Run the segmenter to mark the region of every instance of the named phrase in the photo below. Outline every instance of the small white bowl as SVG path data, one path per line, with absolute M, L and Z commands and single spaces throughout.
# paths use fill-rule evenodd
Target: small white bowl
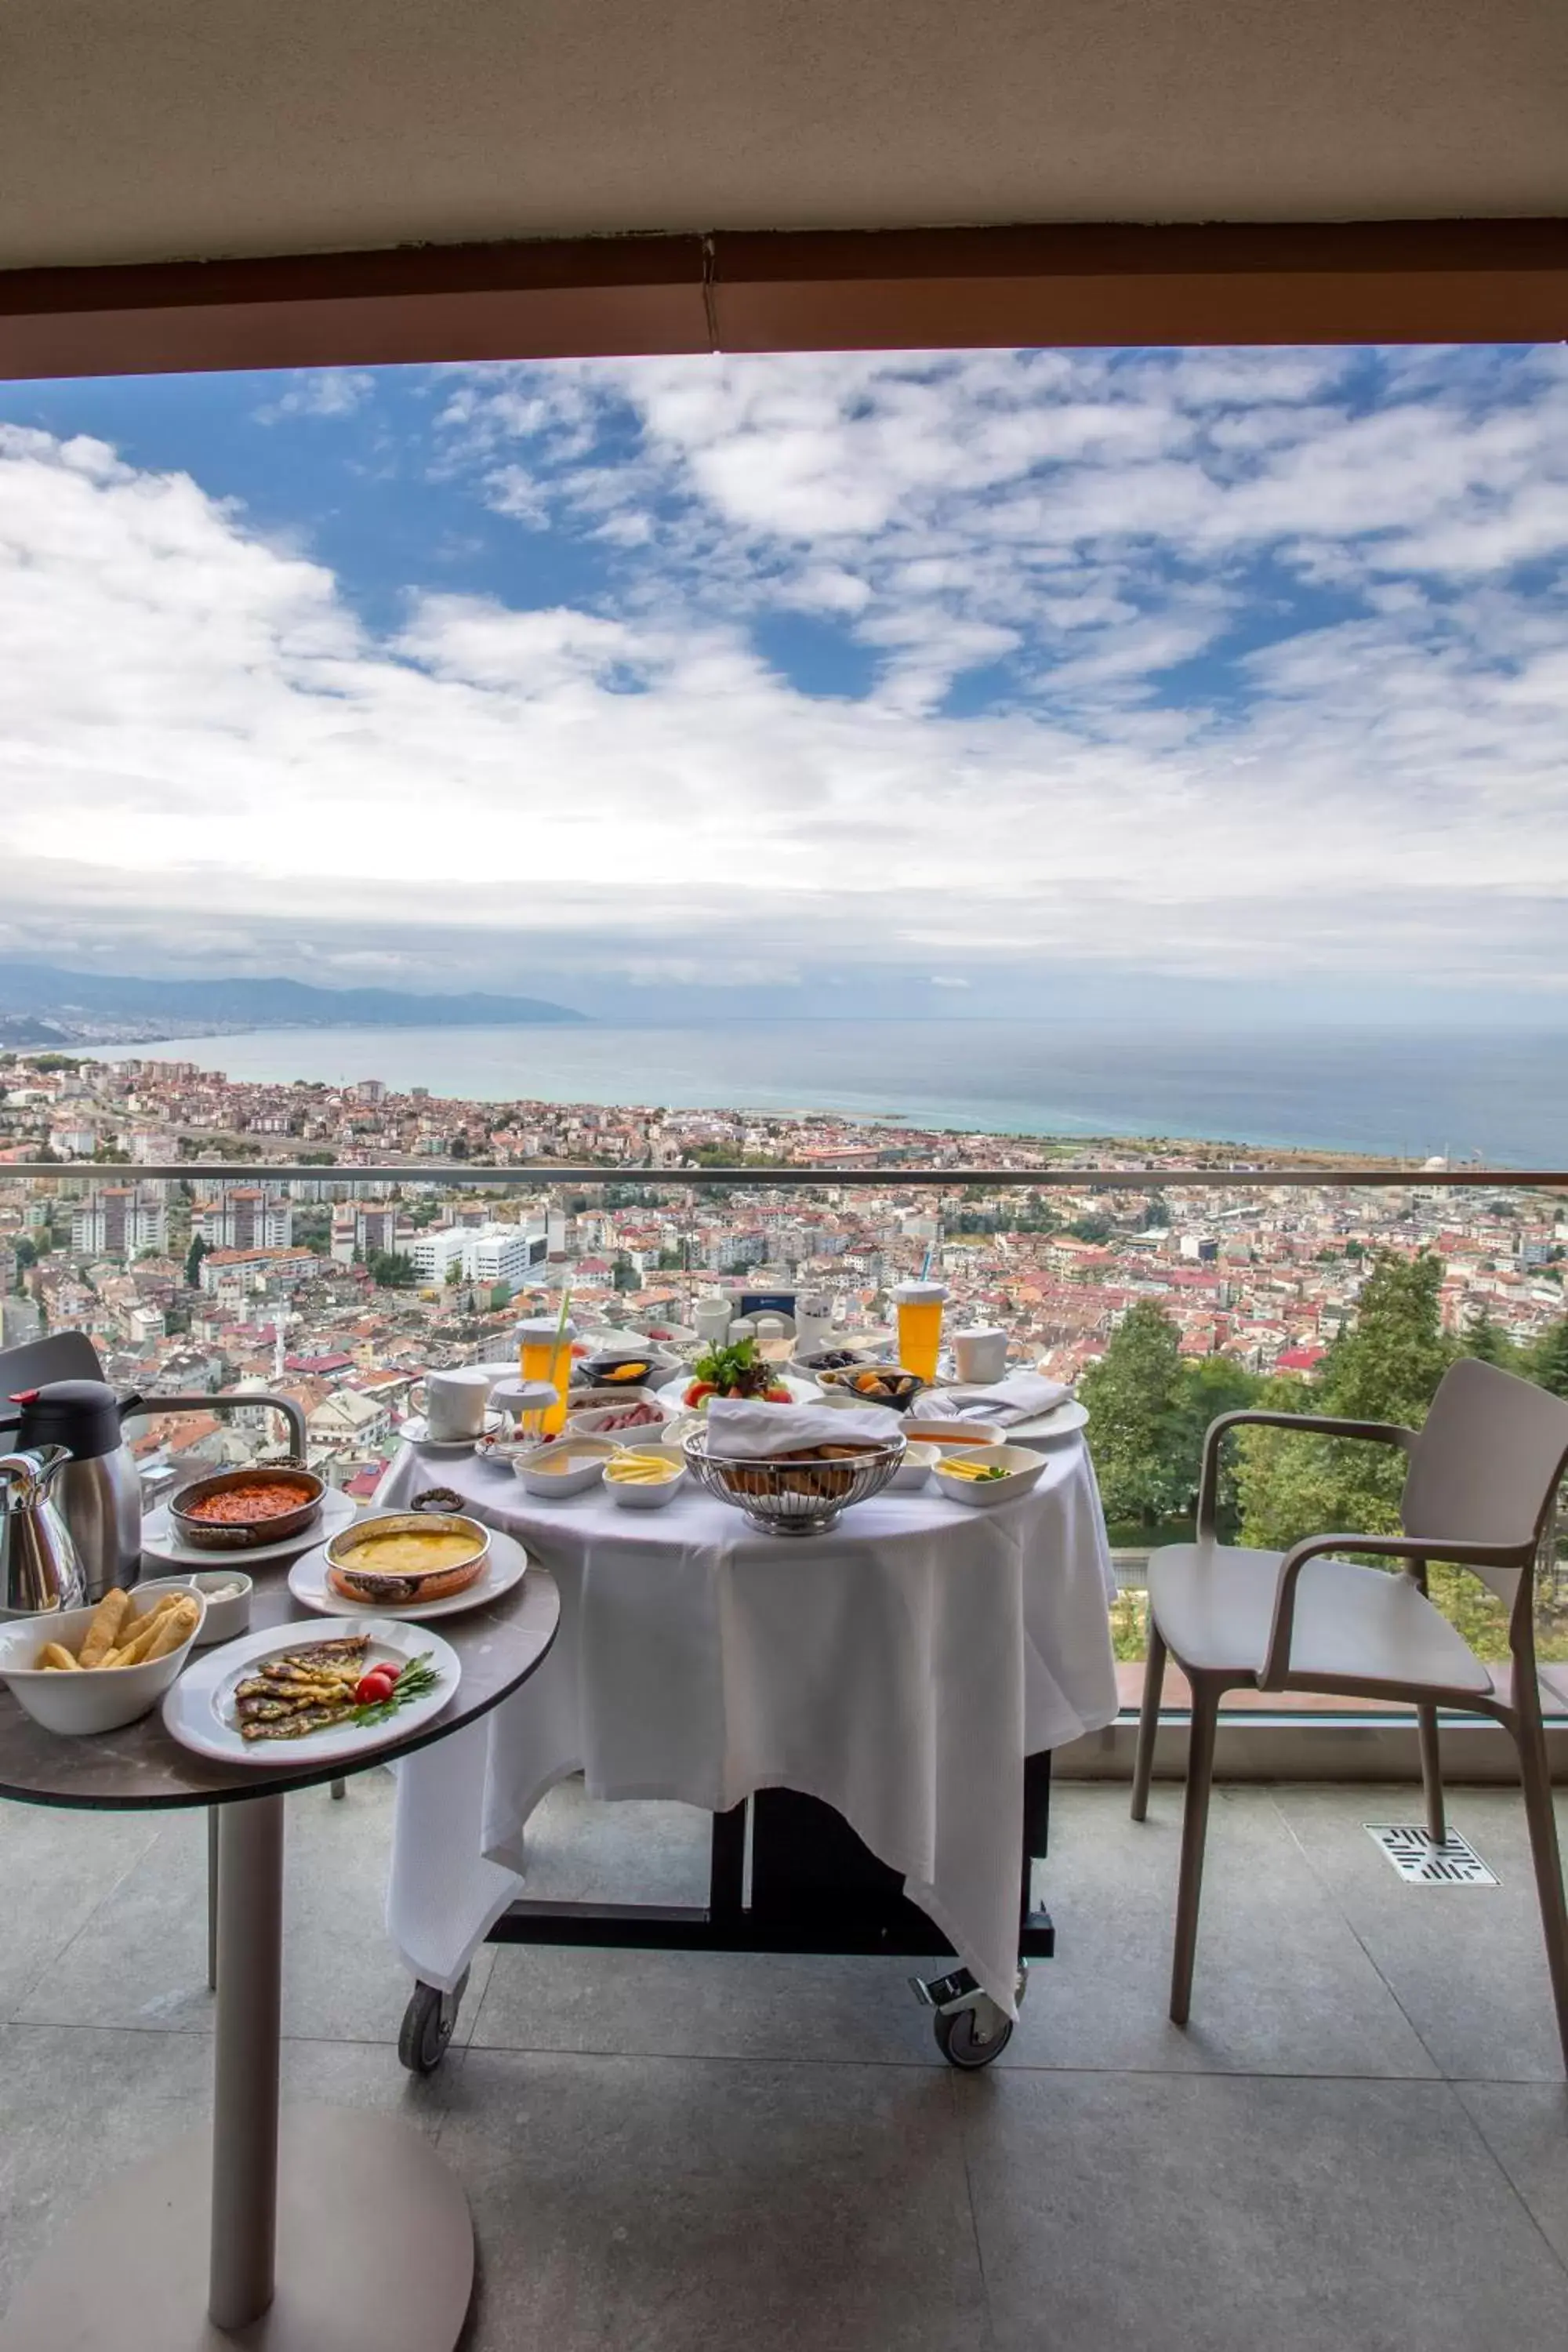
M 194 1645 L 204 1647 L 237 1637 L 248 1630 L 254 1585 L 252 1579 L 235 1568 L 216 1568 L 194 1573 L 183 1581 L 204 1597 L 206 1603 L 204 1619 L 194 1639 Z
M 657 1485 L 625 1482 L 606 1474 L 605 1480 L 605 1490 L 619 1507 L 647 1510 L 661 1508 L 669 1503 L 687 1477 L 684 1456 L 666 1444 L 642 1446 L 626 1446 L 621 1453 L 656 1457 L 668 1465 L 674 1474 Z
M 889 1483 L 889 1491 L 919 1492 L 929 1485 L 933 1468 L 939 1457 L 940 1449 L 935 1443 L 918 1442 L 907 1444 L 903 1458 Z
M 0 1675 L 26 1711 L 44 1727 L 62 1736 L 92 1736 L 121 1728 L 151 1712 L 179 1675 L 203 1630 L 206 1606 L 205 1595 L 196 1592 L 201 1612 L 191 1637 L 163 1657 L 137 1666 L 79 1670 L 37 1669 L 33 1663 L 45 1643 L 57 1642 L 74 1653 L 78 1649 L 96 1612 L 91 1605 L 16 1620 L 0 1628 Z M 140 1614 L 147 1602 L 171 1591 L 184 1592 L 193 1589 L 187 1580 L 171 1579 L 136 1585 L 132 1596 Z
M 986 1423 L 921 1417 L 916 1411 L 905 1423 L 905 1434 L 910 1443 L 934 1443 L 942 1452 L 994 1446 L 1005 1442 L 1001 1425 Z
M 978 1507 L 993 1506 L 1025 1493 L 1036 1484 L 1047 1466 L 1043 1456 L 1026 1447 L 1004 1444 L 962 1449 L 966 1463 L 1001 1468 L 1003 1476 L 980 1482 L 952 1474 L 939 1457 L 931 1474 L 944 1495 Z
M 602 1481 L 605 1464 L 624 1449 L 610 1440 L 568 1432 L 553 1442 L 513 1458 L 512 1468 L 528 1493 L 542 1498 L 563 1498 L 582 1493 Z
M 599 1388 L 569 1393 L 565 1433 L 570 1436 L 607 1436 L 629 1445 L 645 1439 L 659 1442 L 668 1417 L 668 1409 L 651 1388 L 645 1386 L 617 1392 Z M 609 1426 L 632 1405 L 649 1408 L 658 1418 L 622 1429 Z

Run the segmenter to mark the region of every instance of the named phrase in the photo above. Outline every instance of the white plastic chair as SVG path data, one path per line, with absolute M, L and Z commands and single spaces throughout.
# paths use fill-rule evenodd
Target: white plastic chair
M 1149 1559 L 1149 1648 L 1131 1801 L 1132 1818 L 1145 1819 L 1165 1661 L 1173 1656 L 1192 1685 L 1191 1720 L 1170 2013 L 1181 2024 L 1189 2014 L 1217 1710 L 1225 1692 L 1244 1686 L 1403 1701 L 1416 1707 L 1428 1832 L 1439 1842 L 1446 1835 L 1436 1710 L 1461 1709 L 1498 1720 L 1515 1741 L 1560 2037 L 1568 2065 L 1568 1916 L 1538 1688 L 1533 1625 L 1532 1570 L 1568 1459 L 1568 1402 L 1491 1365 L 1466 1359 L 1446 1373 L 1421 1432 L 1389 1424 L 1246 1411 L 1220 1416 L 1205 1433 L 1194 1542 L 1159 1549 Z M 1409 1455 L 1398 1536 L 1340 1533 L 1311 1537 L 1281 1554 L 1220 1544 L 1215 1528 L 1219 1444 L 1227 1430 L 1247 1423 L 1400 1445 Z M 1469 1567 L 1508 1608 L 1511 1672 L 1508 1694 L 1426 1595 L 1426 1567 L 1433 1560 Z M 1351 1551 L 1401 1563 L 1396 1573 L 1339 1558 Z

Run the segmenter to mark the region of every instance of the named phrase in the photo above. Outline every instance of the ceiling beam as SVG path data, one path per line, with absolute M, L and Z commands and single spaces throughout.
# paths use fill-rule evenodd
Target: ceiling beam
M 531 241 L 245 259 L 0 272 L 0 376 L 19 378 L 515 358 L 736 351 L 1070 345 L 1556 341 L 1568 338 L 1568 219 L 1304 225 L 1099 226 L 648 236 Z

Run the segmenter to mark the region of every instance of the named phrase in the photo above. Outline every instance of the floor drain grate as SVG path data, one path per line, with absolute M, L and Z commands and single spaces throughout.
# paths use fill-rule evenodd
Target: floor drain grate
M 1450 1828 L 1446 1842 L 1438 1845 L 1423 1826 L 1368 1822 L 1363 1826 L 1404 1881 L 1432 1885 L 1498 1885 L 1498 1878 L 1464 1837 Z

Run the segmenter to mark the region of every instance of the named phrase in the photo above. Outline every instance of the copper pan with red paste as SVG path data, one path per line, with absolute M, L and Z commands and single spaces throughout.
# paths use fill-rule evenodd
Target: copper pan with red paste
M 237 1551 L 287 1540 L 308 1530 L 320 1516 L 326 1483 L 313 1473 L 299 1468 L 258 1465 L 195 1479 L 172 1498 L 168 1509 L 182 1539 L 198 1548 L 220 1551 Z

